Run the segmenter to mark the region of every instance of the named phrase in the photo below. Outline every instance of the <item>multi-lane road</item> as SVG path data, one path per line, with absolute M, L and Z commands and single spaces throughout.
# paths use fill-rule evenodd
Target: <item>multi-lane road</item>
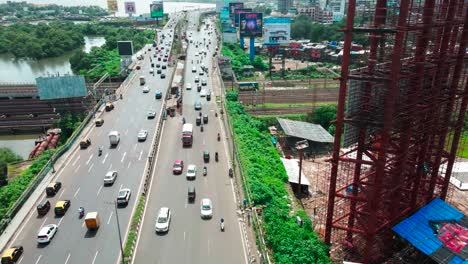
M 173 68 L 163 70 L 167 77 L 161 80 L 159 75 L 149 74 L 150 64 L 150 56 L 154 62 L 155 47 L 148 51 L 148 45 L 140 69 L 129 83 L 123 94 L 123 99 L 114 102 L 115 109 L 109 112 L 104 112 L 101 116 L 105 121 L 102 127 L 92 127 L 85 136 L 91 139 L 92 145 L 84 150 L 79 149 L 78 143 L 72 148 L 72 152 L 63 170 L 59 171 L 56 180 L 62 182 L 62 187 L 55 197 L 49 199 L 51 203 L 51 210 L 43 217 L 38 217 L 36 211 L 32 210 L 24 223 L 15 234 L 10 245 L 22 245 L 25 249 L 19 263 L 45 263 L 49 264 L 58 263 L 116 263 L 120 256 L 120 249 L 114 205 L 119 188 L 129 188 L 132 192 L 132 196 L 128 205 L 117 210 L 123 237 L 127 233 L 131 215 L 137 201 L 137 197 L 142 184 L 143 177 L 151 144 L 156 131 L 157 119 L 161 112 L 162 100 L 156 100 L 154 96 L 156 89 L 162 90 L 164 96 L 168 87 Z M 88 232 L 84 224 L 84 219 L 79 219 L 77 210 L 80 206 L 84 207 L 86 212 L 97 211 L 101 219 L 101 225 L 97 232 L 93 233 Z M 58 232 L 49 244 L 45 245 L 36 242 L 38 232 L 45 224 L 58 224 Z M 71 206 L 66 214 L 62 217 L 55 217 L 53 208 L 56 202 L 63 199 L 71 200 Z M 167 44 L 162 54 L 170 52 L 173 34 L 170 27 L 166 26 L 158 35 L 165 34 L 164 44 Z M 103 178 L 108 170 L 116 170 L 119 174 L 113 186 L 103 186 Z M 121 136 L 120 144 L 115 148 L 110 148 L 108 133 L 114 130 L 119 131 Z M 150 89 L 150 93 L 143 93 L 139 81 L 139 76 L 144 76 Z M 137 135 L 142 128 L 148 130 L 148 139 L 144 142 L 138 142 Z M 151 109 L 156 111 L 156 119 L 147 119 L 147 112 Z M 98 146 L 104 146 L 103 156 L 98 156 Z M 169 22 L 168 26 L 176 23 Z
M 194 123 L 194 142 L 192 148 L 183 148 L 181 140 L 182 117 L 170 119 L 165 122 L 161 142 L 147 204 L 140 236 L 137 245 L 136 256 L 133 263 L 240 263 L 247 263 L 244 240 L 241 234 L 239 222 L 236 212 L 234 186 L 228 175 L 228 168 L 227 149 L 224 140 L 217 142 L 217 133 L 223 134 L 219 112 L 216 103 L 216 98 L 213 94 L 220 96 L 219 87 L 213 87 L 211 83 L 213 54 L 218 44 L 214 32 L 214 23 L 209 21 L 209 29 L 202 25 L 201 32 L 197 32 L 198 13 L 190 13 L 188 19 L 190 24 L 187 30 L 188 46 L 184 82 L 192 84 L 192 90 L 183 90 L 183 115 L 188 123 Z M 162 234 L 155 234 L 155 223 L 158 211 L 162 207 L 169 207 L 172 212 L 172 220 L 169 232 Z M 213 218 L 208 220 L 201 219 L 200 212 L 200 202 L 202 198 L 210 198 L 213 204 Z M 211 100 L 207 101 L 206 97 L 201 97 L 194 80 L 195 76 L 208 80 L 207 86 L 202 88 L 213 91 Z M 175 159 L 181 159 L 186 164 L 182 175 L 173 175 L 171 170 Z M 209 121 L 202 132 L 199 126 L 195 126 L 195 120 L 199 112 L 209 115 Z M 198 170 L 196 180 L 188 181 L 185 176 L 188 164 L 195 164 Z M 196 198 L 194 203 L 189 203 L 187 197 L 187 190 L 189 185 L 195 186 L 196 192 Z M 209 151 L 211 158 L 209 163 L 204 163 L 202 154 L 204 150 Z M 200 75 L 200 67 L 202 63 L 209 69 L 208 74 Z M 202 103 L 202 111 L 194 111 L 194 104 L 197 100 Z M 220 231 L 220 218 L 226 219 L 225 232 Z M 208 169 L 208 176 L 203 176 L 202 169 L 205 164 Z M 219 162 L 215 161 L 214 156 L 215 152 L 219 153 Z M 208 55 L 199 55 L 202 50 L 206 51 Z M 192 72 L 192 66 L 196 67 L 196 73 Z M 214 116 L 218 111 L 218 117 Z

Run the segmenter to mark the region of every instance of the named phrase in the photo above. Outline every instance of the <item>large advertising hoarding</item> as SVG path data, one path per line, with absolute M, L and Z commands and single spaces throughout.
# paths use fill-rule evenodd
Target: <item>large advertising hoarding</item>
M 229 3 L 229 13 L 230 15 L 234 15 L 235 8 L 236 9 L 242 9 L 244 7 L 244 3 L 240 2 L 231 2 L 233 3 Z
M 224 32 L 223 31 L 222 36 L 223 43 L 237 43 L 237 35 L 234 31 L 234 33 L 230 32 Z
M 118 41 L 118 52 L 120 56 L 129 56 L 133 55 L 133 45 L 132 41 Z
M 124 2 L 125 12 L 127 14 L 135 14 L 136 12 L 135 2 Z
M 118 11 L 118 7 L 117 0 L 107 0 L 107 9 L 112 12 L 116 12 Z
M 254 11 L 250 8 L 243 8 L 239 9 L 235 9 L 234 12 L 234 23 L 237 28 L 239 25 L 239 13 L 253 12 L 251 11 Z
M 152 5 L 151 3 L 150 6 L 150 16 L 153 18 L 162 18 L 163 16 L 163 2 L 161 1 L 153 1 Z
M 257 37 L 261 37 L 263 32 L 262 27 L 263 29 L 263 13 L 239 13 L 240 27 L 240 34 L 244 36 Z
M 84 76 L 80 75 L 78 76 L 68 76 L 46 77 L 40 77 L 36 78 L 36 82 L 39 96 L 41 100 L 45 100 L 66 98 L 81 97 L 86 97 L 87 93 L 86 85 Z
M 263 33 L 264 43 L 269 45 L 278 44 L 289 44 L 290 40 L 291 28 L 291 18 L 265 18 L 263 22 L 264 22 L 263 29 Z

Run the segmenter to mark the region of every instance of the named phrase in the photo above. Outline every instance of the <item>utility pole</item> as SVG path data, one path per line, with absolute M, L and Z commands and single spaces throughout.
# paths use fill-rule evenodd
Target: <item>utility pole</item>
M 299 152 L 300 156 L 299 167 L 299 174 L 297 191 L 299 198 L 301 194 L 301 177 L 302 167 L 303 151 L 306 147 L 307 149 L 309 145 L 308 142 L 308 140 L 302 140 L 295 143 L 295 147 Z

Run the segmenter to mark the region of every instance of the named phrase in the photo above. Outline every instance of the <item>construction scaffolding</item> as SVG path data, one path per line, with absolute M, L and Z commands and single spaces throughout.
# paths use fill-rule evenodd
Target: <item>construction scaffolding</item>
M 336 128 L 331 168 L 325 231 L 325 242 L 331 246 L 331 254 L 339 250 L 346 260 L 367 263 L 380 263 L 395 251 L 394 234 L 390 229 L 393 225 L 436 197 L 447 199 L 451 173 L 462 133 L 468 98 L 468 77 L 466 47 L 468 39 L 467 3 L 463 0 L 442 0 L 360 1 L 358 7 L 355 0 L 349 0 L 346 24 Z M 366 61 L 354 61 L 350 55 L 352 40 L 364 36 L 368 36 L 368 55 Z

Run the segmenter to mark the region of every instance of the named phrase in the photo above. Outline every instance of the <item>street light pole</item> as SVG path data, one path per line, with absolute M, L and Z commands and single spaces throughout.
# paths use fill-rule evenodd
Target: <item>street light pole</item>
M 296 142 L 295 147 L 299 152 L 300 156 L 299 167 L 299 174 L 297 192 L 300 197 L 301 191 L 301 178 L 302 164 L 303 154 L 303 150 L 309 146 L 308 141 L 309 140 L 303 140 Z
M 117 204 L 118 203 L 114 202 L 114 206 L 116 215 L 116 219 L 118 232 L 120 244 L 120 249 L 121 253 L 122 263 L 125 263 L 124 255 L 123 246 L 121 235 L 121 232 L 120 227 L 118 213 L 117 208 Z

